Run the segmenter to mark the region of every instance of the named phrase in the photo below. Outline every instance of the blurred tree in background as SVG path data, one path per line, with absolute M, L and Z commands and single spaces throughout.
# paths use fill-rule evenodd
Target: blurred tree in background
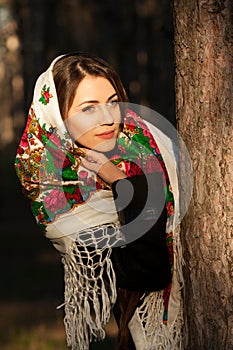
M 8 123 L 6 129 L 10 132 L 9 122 L 19 100 L 22 104 L 24 95 L 23 109 L 25 114 L 28 110 L 31 102 L 34 83 L 39 74 L 47 68 L 52 59 L 56 56 L 67 52 L 84 51 L 100 56 L 113 65 L 119 73 L 128 92 L 131 102 L 148 106 L 157 111 L 174 123 L 175 119 L 173 41 L 172 9 L 169 0 L 156 1 L 152 0 L 121 0 L 117 1 L 111 0 L 98 1 L 88 0 L 0 0 L 1 53 L 1 59 L 8 76 L 7 81 L 8 88 L 0 94 L 0 104 L 3 99 L 8 112 L 1 110 L 1 119 L 5 119 L 4 123 Z M 3 68 L 0 67 L 0 82 L 6 84 L 6 77 L 2 79 Z M 14 118 L 13 124 L 18 134 L 17 127 L 20 121 Z M 21 123 L 23 118 L 21 109 Z M 13 95 L 16 100 L 12 100 Z M 5 143 L 5 138 L 1 142 Z
M 65 350 L 65 336 L 62 321 L 62 310 L 56 310 L 56 306 L 63 302 L 63 276 L 58 254 L 43 236 L 30 212 L 29 203 L 23 196 L 13 168 L 16 149 L 24 127 L 32 98 L 33 90 L 36 79 L 48 66 L 55 56 L 69 52 L 84 51 L 98 55 L 113 65 L 119 73 L 129 95 L 131 102 L 148 106 L 175 123 L 174 79 L 172 9 L 169 0 L 105 0 L 101 1 L 93 0 L 0 0 L 0 131 L 1 170 L 0 175 L 1 206 L 0 217 L 1 221 L 2 245 L 0 260 L 1 277 L 0 304 L 0 350 L 48 350 Z M 113 349 L 113 340 L 117 329 L 110 325 L 107 342 L 92 345 L 91 349 Z
M 14 141 L 17 126 L 22 125 L 23 101 L 24 96 L 23 89 L 22 63 L 20 51 L 21 51 L 21 45 L 18 33 L 18 25 L 12 10 L 12 1 L 8 0 L 0 0 L 0 79 L 0 131 L 1 129 L 0 138 L 0 148 L 5 145 Z

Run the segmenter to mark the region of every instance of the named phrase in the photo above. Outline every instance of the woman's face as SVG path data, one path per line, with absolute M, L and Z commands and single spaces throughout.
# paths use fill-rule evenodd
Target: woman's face
M 121 116 L 118 101 L 118 97 L 115 90 L 111 84 L 106 78 L 102 77 L 86 76 L 79 84 L 76 90 L 74 99 L 65 122 L 66 125 L 71 135 L 78 143 L 87 148 L 103 152 L 107 152 L 114 148 L 120 129 Z

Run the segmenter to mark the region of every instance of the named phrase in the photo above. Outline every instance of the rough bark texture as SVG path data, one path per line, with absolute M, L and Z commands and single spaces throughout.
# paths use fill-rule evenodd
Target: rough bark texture
M 228 350 L 233 349 L 233 204 L 233 92 L 232 70 L 233 64 L 232 53 L 232 24 L 233 4 L 231 0 L 226 1 L 182 0 L 174 0 L 175 51 L 176 65 L 177 117 L 179 131 L 189 150 L 192 159 L 194 172 L 194 188 L 193 195 L 189 209 L 182 226 L 184 255 L 186 263 L 184 271 L 185 277 L 185 348 L 189 350 L 216 350 Z

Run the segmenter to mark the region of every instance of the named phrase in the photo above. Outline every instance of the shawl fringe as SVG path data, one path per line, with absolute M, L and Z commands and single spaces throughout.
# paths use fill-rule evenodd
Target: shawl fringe
M 172 288 L 169 300 L 173 299 L 173 303 L 169 302 L 168 317 L 167 325 L 163 322 L 164 310 L 164 300 L 163 295 L 164 291 L 152 292 L 147 295 L 142 297 L 143 303 L 138 307 L 129 323 L 129 327 L 133 340 L 135 344 L 136 350 L 183 350 L 183 303 L 181 295 L 181 290 L 183 287 L 184 282 L 183 278 L 182 267 L 184 265 L 184 261 L 182 253 L 182 248 L 179 235 L 180 229 L 178 226 L 174 231 L 173 243 L 174 253 L 174 267 Z
M 140 308 L 137 308 L 135 313 L 133 317 L 129 323 L 129 328 L 135 344 L 137 350 L 183 350 L 183 338 L 181 330 L 183 325 L 183 318 L 182 307 L 180 307 L 179 311 L 173 324 L 169 327 L 162 322 L 164 309 L 163 300 L 163 291 L 150 293 L 145 299 L 143 303 Z
M 110 257 L 111 252 L 111 248 L 99 248 L 90 253 L 84 244 L 80 254 L 80 246 L 73 242 L 68 252 L 63 255 L 62 262 L 64 266 L 65 292 L 64 297 L 65 315 L 64 321 L 67 338 L 67 345 L 73 350 L 89 350 L 89 342 L 96 340 L 103 340 L 105 336 L 104 326 L 109 322 L 112 307 L 116 300 L 116 284 L 115 275 Z M 89 262 L 86 264 L 83 263 L 84 260 Z

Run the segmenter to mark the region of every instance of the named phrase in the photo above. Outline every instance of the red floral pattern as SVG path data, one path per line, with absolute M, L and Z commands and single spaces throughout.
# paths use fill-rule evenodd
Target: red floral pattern
M 52 212 L 55 212 L 60 209 L 60 210 L 64 208 L 67 204 L 67 200 L 65 194 L 64 196 L 64 192 L 60 192 L 59 190 L 54 190 L 50 191 L 49 195 L 44 198 L 44 201 L 46 209 Z
M 83 170 L 78 171 L 84 153 L 70 148 L 69 136 L 65 134 L 63 139 L 61 139 L 54 128 L 45 125 L 41 126 L 32 108 L 28 117 L 27 124 L 18 149 L 15 165 L 16 170 L 25 190 L 25 192 L 32 200 L 32 210 L 39 224 L 45 228 L 49 223 L 54 221 L 59 215 L 72 209 L 88 200 L 93 193 L 101 189 L 110 189 L 100 178 L 94 176 L 88 171 Z M 141 118 L 132 111 L 128 111 L 125 117 L 124 128 L 117 141 L 117 152 L 110 160 L 130 177 L 144 173 L 150 173 L 159 172 L 164 174 L 164 184 L 166 195 L 166 203 L 167 215 L 169 219 L 173 218 L 174 212 L 174 200 L 166 168 L 159 149 L 154 139 L 149 130 Z M 173 271 L 173 251 L 172 232 L 168 232 L 166 237 L 169 253 L 171 268 Z M 40 102 L 46 105 L 52 97 L 49 91 L 49 87 L 44 86 L 41 93 Z M 166 322 L 168 302 L 170 293 L 170 286 L 164 292 L 164 322 Z
M 46 87 L 46 84 L 45 84 L 42 89 L 41 92 L 41 96 L 39 100 L 39 102 L 40 102 L 45 105 L 47 105 L 49 102 L 51 97 L 52 99 L 53 95 L 50 92 L 50 87 Z

